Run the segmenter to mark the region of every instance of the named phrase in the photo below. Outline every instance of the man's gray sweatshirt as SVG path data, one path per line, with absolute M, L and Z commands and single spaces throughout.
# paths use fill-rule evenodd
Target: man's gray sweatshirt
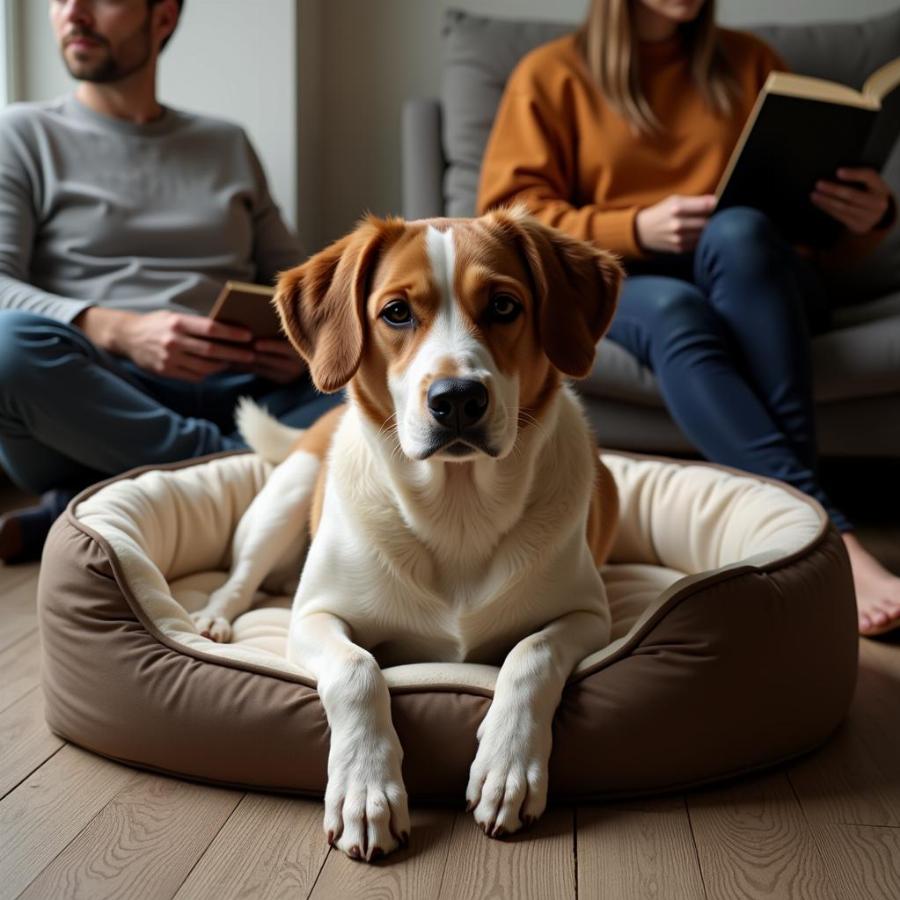
M 144 312 L 165 308 L 186 312 L 206 313 L 226 279 L 271 284 L 278 272 L 301 262 L 299 242 L 287 229 L 269 193 L 262 167 L 244 132 L 234 124 L 169 109 L 153 123 L 140 125 L 100 115 L 70 96 L 50 103 L 16 104 L 0 111 L 0 308 L 25 310 L 69 322 L 91 304 Z

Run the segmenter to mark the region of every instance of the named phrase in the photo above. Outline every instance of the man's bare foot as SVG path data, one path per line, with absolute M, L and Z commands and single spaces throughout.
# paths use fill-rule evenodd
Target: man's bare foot
M 857 598 L 859 633 L 865 636 L 874 636 L 900 627 L 900 577 L 895 576 L 882 566 L 861 544 L 852 532 L 845 532 L 842 537 L 850 558 Z

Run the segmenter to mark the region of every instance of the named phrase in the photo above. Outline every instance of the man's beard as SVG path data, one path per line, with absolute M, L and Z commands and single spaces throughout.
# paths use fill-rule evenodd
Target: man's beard
M 113 52 L 107 40 L 99 34 L 82 29 L 74 33 L 68 37 L 85 37 L 95 41 L 102 45 L 106 52 L 103 58 L 83 63 L 76 60 L 73 64 L 63 51 L 63 61 L 71 76 L 77 80 L 95 83 L 111 83 L 124 79 L 145 66 L 150 58 L 152 49 L 150 37 L 151 25 L 149 14 L 144 24 L 120 46 L 119 59 Z

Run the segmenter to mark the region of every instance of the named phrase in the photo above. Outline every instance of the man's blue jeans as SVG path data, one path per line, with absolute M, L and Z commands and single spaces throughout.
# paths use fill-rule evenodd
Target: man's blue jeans
M 707 459 L 785 481 L 820 501 L 841 531 L 851 529 L 850 521 L 835 508 L 818 482 L 808 319 L 826 309 L 824 292 L 813 271 L 781 238 L 764 214 L 749 208 L 732 208 L 712 216 L 692 257 L 673 258 L 630 267 L 609 336 L 655 373 L 669 411 L 686 436 Z
M 239 396 L 251 396 L 287 425 L 305 427 L 342 399 L 340 395 L 320 395 L 306 376 L 285 386 L 248 374 L 221 374 L 197 384 L 159 377 L 98 348 L 76 327 L 46 317 L 19 311 L 0 311 L 0 465 L 21 488 L 38 494 L 54 488 L 78 489 L 136 466 L 159 464 L 245 446 L 235 431 L 233 412 Z

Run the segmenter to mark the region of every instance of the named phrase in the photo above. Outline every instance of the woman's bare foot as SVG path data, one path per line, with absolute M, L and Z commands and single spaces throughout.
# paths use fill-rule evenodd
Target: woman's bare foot
M 852 532 L 845 532 L 842 537 L 850 558 L 857 598 L 859 629 L 860 634 L 867 636 L 877 635 L 900 627 L 900 577 L 895 576 L 882 566 L 861 544 Z

